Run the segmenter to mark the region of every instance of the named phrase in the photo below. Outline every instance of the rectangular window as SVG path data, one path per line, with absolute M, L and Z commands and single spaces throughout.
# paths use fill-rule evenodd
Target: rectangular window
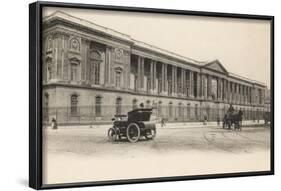
M 100 63 L 96 61 L 94 63 L 94 83 L 95 85 L 99 85 L 100 83 Z
M 120 88 L 121 86 L 121 72 L 117 71 L 119 72 L 116 72 L 116 79 L 115 82 L 116 80 L 115 84 L 116 82 L 116 87 Z
M 77 65 L 75 64 L 71 64 L 71 73 L 70 71 L 71 77 L 71 81 L 72 81 L 76 82 L 77 80 L 77 73 L 78 75 L 77 69 Z
M 122 110 L 121 106 L 122 108 L 122 99 L 121 98 L 117 98 L 116 101 L 116 114 L 119 115 L 121 114 Z

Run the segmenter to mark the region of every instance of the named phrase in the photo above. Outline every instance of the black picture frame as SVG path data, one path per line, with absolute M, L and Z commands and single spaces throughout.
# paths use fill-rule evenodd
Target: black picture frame
M 29 187 L 36 189 L 50 189 L 59 188 L 82 187 L 91 186 L 110 185 L 123 184 L 146 183 L 156 182 L 175 181 L 218 178 L 237 177 L 251 176 L 270 175 L 274 175 L 274 16 L 260 15 L 254 15 L 230 13 L 207 12 L 199 11 L 174 10 L 136 7 L 124 7 L 118 6 L 98 5 L 50 2 L 42 2 L 38 1 L 29 5 Z M 267 20 L 271 22 L 271 43 L 270 47 L 271 61 L 271 83 L 270 87 L 271 99 L 271 137 L 270 141 L 271 146 L 270 150 L 271 166 L 269 171 L 248 172 L 215 174 L 211 175 L 181 176 L 173 177 L 153 178 L 107 181 L 89 182 L 73 183 L 61 184 L 43 185 L 42 182 L 42 108 L 42 78 L 41 61 L 42 39 L 42 7 L 58 7 L 75 8 L 88 9 L 107 10 L 133 12 L 155 13 L 198 16 L 231 18 Z

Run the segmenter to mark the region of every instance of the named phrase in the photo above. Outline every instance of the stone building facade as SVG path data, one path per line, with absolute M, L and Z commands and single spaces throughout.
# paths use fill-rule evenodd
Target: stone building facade
M 211 120 L 222 116 L 231 103 L 237 109 L 241 109 L 245 112 L 245 116 L 256 114 L 265 110 L 264 101 L 266 86 L 259 82 L 235 75 L 227 71 L 219 60 L 208 62 L 199 62 L 136 40 L 129 36 L 61 12 L 57 12 L 43 19 L 43 45 L 42 49 L 43 77 L 43 105 L 45 116 L 54 115 L 62 121 L 72 120 L 93 121 L 109 121 L 114 114 L 123 113 L 137 107 L 142 103 L 147 107 L 154 107 L 158 117 L 164 117 L 170 120 L 188 120 L 195 119 L 199 120 L 206 115 Z

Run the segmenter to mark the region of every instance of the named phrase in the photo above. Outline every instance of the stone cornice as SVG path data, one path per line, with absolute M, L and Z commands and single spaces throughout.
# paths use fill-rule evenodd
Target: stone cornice
M 104 38 L 103 36 L 86 33 L 82 31 L 78 31 L 74 29 L 69 28 L 62 25 L 58 25 L 47 29 L 44 31 L 45 35 L 49 35 L 49 33 L 56 34 L 58 33 L 61 34 L 68 36 L 72 35 L 75 36 L 79 36 L 84 40 L 89 41 L 93 41 L 107 45 L 113 47 L 118 47 L 128 51 L 131 51 L 131 48 L 129 44 L 125 44 L 121 42 L 119 42 L 110 38 Z
M 133 95 L 138 96 L 144 96 L 161 98 L 165 98 L 177 100 L 193 101 L 211 103 L 221 103 L 228 104 L 231 102 L 214 100 L 212 101 L 207 99 L 197 98 L 184 97 L 176 96 L 171 96 L 160 94 L 154 95 L 156 94 L 150 94 L 142 92 L 136 92 L 132 90 L 116 89 L 109 88 L 103 87 L 95 87 L 83 85 L 68 84 L 64 83 L 56 82 L 52 82 L 54 83 L 43 84 L 43 90 L 46 89 L 48 89 L 54 87 L 76 88 L 80 89 L 97 90 L 111 92 L 116 92 Z M 257 104 L 250 104 L 236 103 L 232 103 L 237 106 L 257 107 L 264 107 L 263 105 Z

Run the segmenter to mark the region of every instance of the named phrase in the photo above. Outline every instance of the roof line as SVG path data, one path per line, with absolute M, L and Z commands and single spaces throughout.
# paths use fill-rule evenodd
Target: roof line
M 234 73 L 229 72 L 230 77 L 235 77 L 243 80 L 243 79 L 247 81 L 249 81 L 256 84 L 266 86 L 266 84 L 262 82 L 248 78 Z
M 195 64 L 201 67 L 210 63 L 220 60 L 216 59 L 209 61 L 200 61 L 181 55 L 176 53 L 172 51 L 167 50 L 156 46 L 142 41 L 137 40 L 133 38 L 129 35 L 120 32 L 115 30 L 95 23 L 85 19 L 82 19 L 78 17 L 71 15 L 62 11 L 58 10 L 49 15 L 44 17 L 43 20 L 43 22 L 49 19 L 50 18 L 61 14 L 62 15 L 76 19 L 82 22 L 84 22 L 106 30 L 106 32 L 111 31 L 120 35 L 127 38 L 126 40 L 131 40 L 135 45 L 139 45 L 142 44 L 149 47 L 154 48 L 160 53 L 161 53 L 161 51 L 171 54 L 167 56 L 172 56 L 173 58 L 178 59 L 187 59 L 182 61 L 189 62 L 191 62 L 191 64 Z M 230 72 L 222 65 L 224 69 L 228 72 L 229 76 L 235 77 L 244 80 L 261 85 L 266 86 L 266 84 L 255 80 L 250 79 L 246 77 L 235 74 Z M 146 47 L 142 46 L 144 48 L 148 48 Z M 100 29 L 96 29 L 94 30 L 98 30 Z M 105 31 L 100 31 L 103 32 Z

